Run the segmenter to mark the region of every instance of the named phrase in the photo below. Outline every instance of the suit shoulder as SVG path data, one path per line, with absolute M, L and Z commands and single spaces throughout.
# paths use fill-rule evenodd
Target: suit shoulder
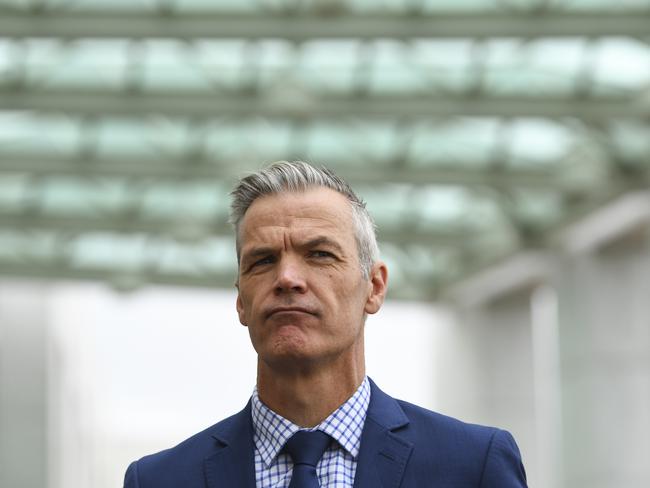
M 465 422 L 456 418 L 433 411 L 424 408 L 402 400 L 396 400 L 408 418 L 411 424 L 419 430 L 424 429 L 425 433 L 433 433 L 457 436 L 461 436 L 469 440 L 476 442 L 485 442 L 489 443 L 496 433 L 500 432 L 500 429 L 494 427 Z
M 197 478 L 202 478 L 203 461 L 224 446 L 229 438 L 250 419 L 250 413 L 245 410 L 225 419 L 184 440 L 175 446 L 143 457 L 137 461 L 137 470 L 140 481 L 139 486 L 169 486 L 179 486 L 180 480 L 176 480 L 182 472 L 182 480 Z
M 140 466 L 140 471 L 149 467 L 168 465 L 176 460 L 187 459 L 187 454 L 192 454 L 209 453 L 215 444 L 214 433 L 219 429 L 220 425 L 229 420 L 226 419 L 203 430 L 182 441 L 173 447 L 142 457 L 138 462 Z
M 409 422 L 393 433 L 412 443 L 413 449 L 410 462 L 414 473 L 424 480 L 432 468 L 446 471 L 453 486 L 518 487 L 526 487 L 526 477 L 519 450 L 515 441 L 510 433 L 499 428 L 469 423 L 399 400 L 399 404 Z

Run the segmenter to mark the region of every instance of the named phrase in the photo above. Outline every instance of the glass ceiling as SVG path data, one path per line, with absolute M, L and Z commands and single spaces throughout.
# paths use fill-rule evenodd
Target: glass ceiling
M 227 220 L 228 192 L 237 177 L 277 159 L 301 159 L 333 167 L 359 190 L 377 220 L 382 251 L 391 268 L 392 298 L 432 300 L 453 284 L 523 249 L 547 247 L 558 230 L 624 192 L 650 184 L 650 1 L 443 0 L 141 1 L 0 0 L 0 275 L 104 280 L 125 291 L 152 283 L 215 287 L 233 286 L 235 271 L 234 246 Z

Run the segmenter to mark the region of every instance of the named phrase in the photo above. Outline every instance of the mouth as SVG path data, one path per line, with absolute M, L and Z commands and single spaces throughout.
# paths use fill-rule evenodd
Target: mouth
M 277 307 L 270 310 L 267 314 L 267 318 L 268 318 L 276 314 L 285 313 L 302 313 L 312 315 L 317 315 L 314 311 L 310 309 L 302 307 Z

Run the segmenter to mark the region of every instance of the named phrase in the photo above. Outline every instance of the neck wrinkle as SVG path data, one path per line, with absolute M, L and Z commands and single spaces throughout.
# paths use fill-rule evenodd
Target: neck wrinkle
M 359 387 L 365 377 L 365 364 L 362 354 L 359 362 L 342 367 L 330 368 L 321 368 L 300 371 L 292 374 L 283 374 L 269 368 L 258 359 L 258 368 L 257 387 L 260 400 L 272 410 L 302 428 L 309 428 L 317 426 L 341 405 L 347 401 Z

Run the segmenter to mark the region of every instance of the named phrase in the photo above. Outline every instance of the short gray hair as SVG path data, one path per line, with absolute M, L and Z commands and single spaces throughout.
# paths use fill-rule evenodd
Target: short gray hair
M 346 197 L 351 206 L 355 235 L 358 251 L 359 261 L 363 275 L 367 280 L 373 265 L 379 258 L 379 251 L 376 238 L 375 225 L 362 199 L 357 196 L 347 182 L 338 176 L 331 170 L 325 167 L 318 168 L 301 161 L 288 162 L 280 160 L 257 172 L 242 178 L 230 194 L 232 199 L 231 205 L 230 222 L 235 226 L 237 256 L 240 260 L 240 246 L 239 233 L 241 221 L 251 204 L 258 198 L 265 195 L 287 192 L 301 192 L 311 188 L 323 187 L 334 190 Z

